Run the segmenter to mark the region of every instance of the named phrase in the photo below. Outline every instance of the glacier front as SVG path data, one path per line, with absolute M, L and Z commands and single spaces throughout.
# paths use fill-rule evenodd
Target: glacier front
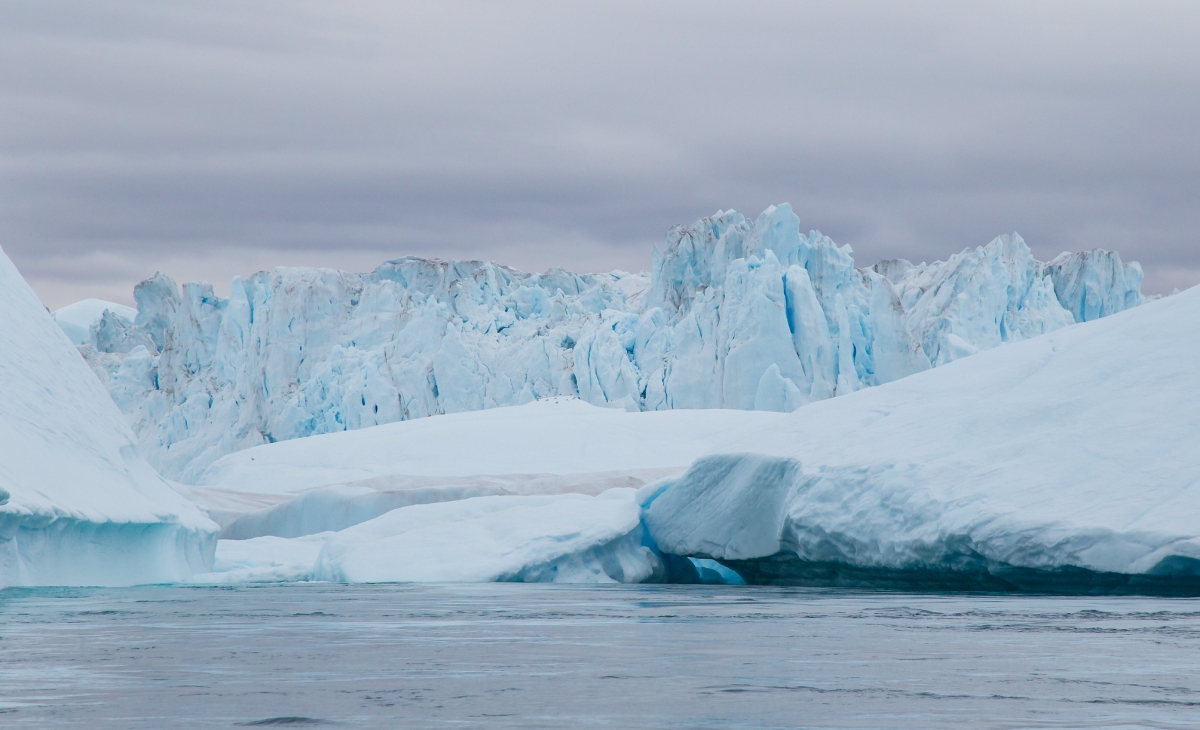
M 931 265 L 889 260 L 869 269 L 855 268 L 851 250 L 814 231 L 804 236 L 790 205 L 771 206 L 754 221 L 728 210 L 671 231 L 647 274 L 579 275 L 560 270 L 531 275 L 491 263 L 398 259 L 363 275 L 320 269 L 277 269 L 234 281 L 230 298 L 218 297 L 207 283 L 179 286 L 161 274 L 136 287 L 137 314 L 133 321 L 110 310 L 91 330 L 82 351 L 138 434 L 143 455 L 166 476 L 193 483 L 221 456 L 262 444 L 436 415 L 526 403 L 549 396 L 572 396 L 597 405 L 638 411 L 711 408 L 781 411 L 892 381 L 1005 342 L 1020 340 L 1141 304 L 1141 269 L 1101 250 L 1038 262 L 1015 233 Z
M 177 581 L 211 569 L 217 528 L 199 509 L 174 491 L 138 454 L 134 433 L 66 335 L 36 297 L 7 256 L 0 250 L 0 427 L 0 588 L 17 585 L 119 585 Z

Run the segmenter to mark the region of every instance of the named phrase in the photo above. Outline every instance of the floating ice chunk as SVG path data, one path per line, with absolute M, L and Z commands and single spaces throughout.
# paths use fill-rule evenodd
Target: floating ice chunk
M 1102 590 L 1200 592 L 1200 448 L 1200 389 L 1196 388 L 1196 363 L 1200 362 L 1200 287 L 1113 316 L 985 352 L 890 384 L 802 408 L 768 429 L 750 428 L 731 440 L 727 450 L 741 452 L 700 459 L 682 476 L 643 489 L 649 534 L 665 553 L 723 560 L 752 581 L 1081 591 Z
M 349 582 L 482 582 L 505 581 L 536 582 L 637 583 L 665 577 L 665 567 L 654 551 L 642 544 L 641 511 L 632 489 L 615 489 L 596 497 L 569 495 L 546 497 L 486 497 L 403 508 L 335 534 L 326 541 L 312 574 L 316 579 Z
M 212 572 L 193 576 L 188 582 L 206 584 L 228 584 L 278 582 L 292 582 L 309 580 L 316 560 L 331 533 L 326 532 L 290 539 L 268 536 L 242 540 L 222 539 L 218 543 Z

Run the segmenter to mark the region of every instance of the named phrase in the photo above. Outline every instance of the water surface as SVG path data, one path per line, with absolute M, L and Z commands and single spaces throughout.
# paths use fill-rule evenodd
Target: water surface
M 290 584 L 216 588 L 48 589 L 0 591 L 0 728 L 211 728 L 264 727 L 424 728 L 877 728 L 1156 727 L 1200 728 L 1200 599 L 941 596 L 754 587 L 697 586 L 599 587 L 495 584 L 446 586 Z

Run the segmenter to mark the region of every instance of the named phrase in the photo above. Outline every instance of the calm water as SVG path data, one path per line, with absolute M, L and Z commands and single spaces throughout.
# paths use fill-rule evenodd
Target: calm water
M 0 591 L 0 728 L 219 728 L 242 727 L 450 728 L 1083 727 L 1200 727 L 1200 600 L 899 595 L 742 587 L 340 586 L 313 584 L 229 588 L 163 588 Z

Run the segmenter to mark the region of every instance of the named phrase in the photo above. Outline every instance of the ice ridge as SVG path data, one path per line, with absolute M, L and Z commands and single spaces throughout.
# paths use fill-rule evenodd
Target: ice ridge
M 1101 250 L 1039 262 L 1015 233 L 931 265 L 894 261 L 856 269 L 851 250 L 814 231 L 804 235 L 790 205 L 771 206 L 753 221 L 731 210 L 671 230 L 649 273 L 574 274 L 560 269 L 533 275 L 488 262 L 399 258 L 362 275 L 323 269 L 281 268 L 234 280 L 230 298 L 217 297 L 208 283 L 178 284 L 160 274 L 136 287 L 136 319 L 110 311 L 92 326 L 82 352 L 139 434 L 141 453 L 166 476 L 192 483 L 219 457 L 260 444 L 434 415 L 520 404 L 553 395 L 576 396 L 589 403 L 632 410 L 723 408 L 783 411 L 901 378 L 988 348 L 1141 304 L 1141 269 Z

